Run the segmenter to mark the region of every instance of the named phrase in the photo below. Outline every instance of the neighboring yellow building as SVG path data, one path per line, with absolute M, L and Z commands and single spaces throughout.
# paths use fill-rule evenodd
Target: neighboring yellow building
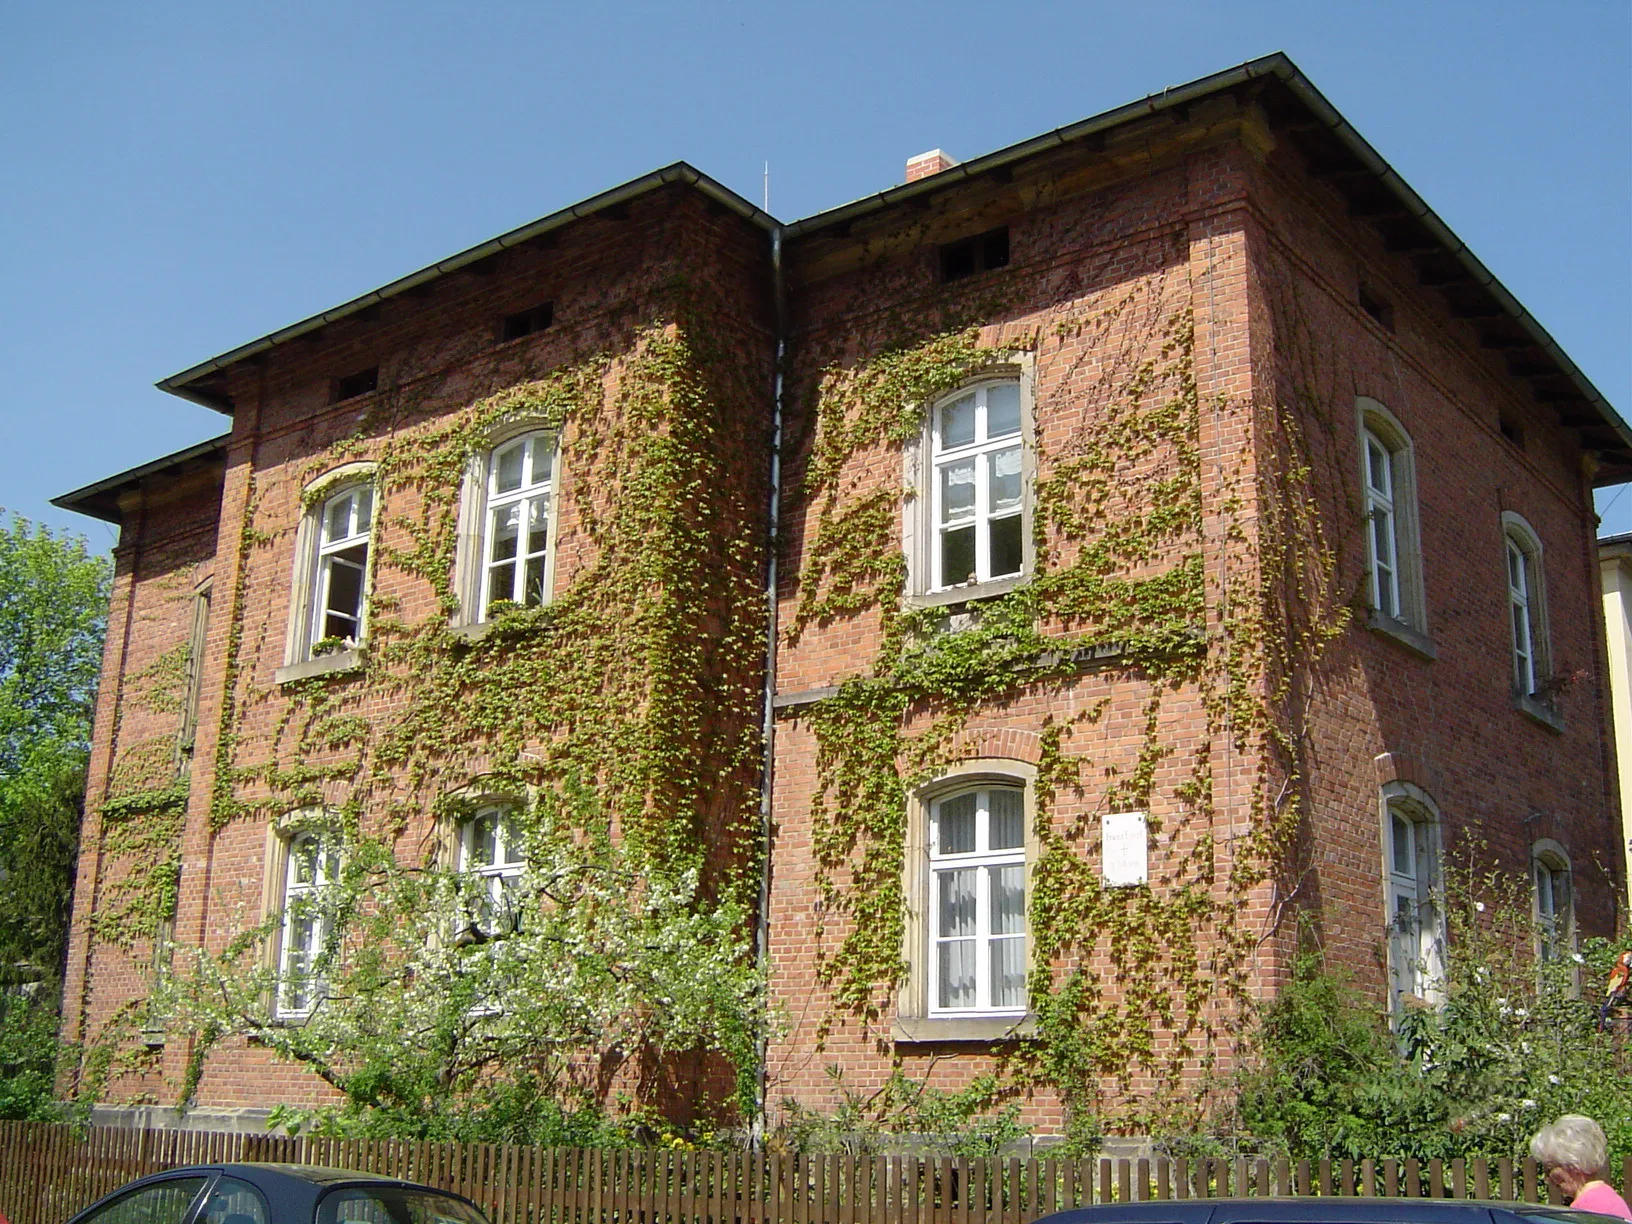
M 1626 813 L 1632 812 L 1632 532 L 1599 539 L 1599 554 L 1603 595 L 1620 802 L 1624 822 Z M 1629 871 L 1629 896 L 1632 896 L 1632 833 L 1623 833 L 1623 851 Z

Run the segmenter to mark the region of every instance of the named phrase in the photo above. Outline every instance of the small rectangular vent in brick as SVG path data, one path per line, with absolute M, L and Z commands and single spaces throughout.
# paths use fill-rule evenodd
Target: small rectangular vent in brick
M 539 306 L 507 316 L 503 321 L 501 331 L 501 343 L 521 338 L 546 329 L 553 323 L 553 302 L 545 302 Z
M 331 402 L 340 402 L 377 390 L 378 367 L 374 366 L 334 380 L 331 392 Z
M 1369 290 L 1366 286 L 1362 285 L 1359 290 L 1358 299 L 1363 310 L 1384 329 L 1390 332 L 1394 331 L 1394 313 L 1391 304 Z
M 1008 266 L 1009 260 L 1009 231 L 1007 226 L 994 229 L 979 235 L 941 246 L 941 273 L 943 281 L 953 281 L 979 273 Z

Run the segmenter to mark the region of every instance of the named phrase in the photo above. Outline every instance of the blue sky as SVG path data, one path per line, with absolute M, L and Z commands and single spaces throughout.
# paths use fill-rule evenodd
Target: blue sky
M 0 24 L 0 505 L 111 545 L 113 529 L 50 508 L 49 497 L 224 431 L 226 418 L 153 389 L 156 380 L 613 184 L 683 158 L 756 201 L 769 160 L 772 211 L 785 219 L 806 215 L 901 181 L 905 157 L 936 146 L 964 159 L 1277 49 L 1285 51 L 1535 314 L 1623 414 L 1632 414 L 1632 12 L 1628 0 L 1295 2 L 941 3 L 574 3 L 165 3 L 146 4 L 11 0 Z M 1632 494 L 1612 506 L 1603 530 L 1632 530 Z

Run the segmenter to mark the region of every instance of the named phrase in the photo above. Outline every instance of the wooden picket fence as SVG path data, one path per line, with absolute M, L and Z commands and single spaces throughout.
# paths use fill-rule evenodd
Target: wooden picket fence
M 1464 1198 L 1545 1201 L 1549 1190 L 1532 1160 L 1335 1161 L 1138 1159 L 966 1158 L 682 1152 L 652 1149 L 602 1150 L 100 1128 L 82 1134 L 53 1123 L 0 1122 L 0 1212 L 13 1224 L 60 1224 L 74 1212 L 131 1179 L 179 1165 L 239 1161 L 315 1164 L 392 1175 L 456 1191 L 478 1202 L 494 1224 L 1024 1224 L 1055 1211 L 1097 1202 L 1273 1195 Z M 1622 1187 L 1632 1191 L 1631 1156 L 1622 1171 Z

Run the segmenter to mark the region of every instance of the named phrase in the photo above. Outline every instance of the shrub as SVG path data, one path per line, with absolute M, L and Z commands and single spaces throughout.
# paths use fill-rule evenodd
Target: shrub
M 1522 1157 L 1533 1132 L 1562 1113 L 1584 1113 L 1600 1121 L 1609 1139 L 1612 1168 L 1632 1152 L 1632 1050 L 1622 1021 L 1601 1034 L 1596 1023 L 1602 988 L 1619 947 L 1603 939 L 1588 940 L 1572 955 L 1538 964 L 1527 880 L 1470 863 L 1448 872 L 1443 898 L 1449 936 L 1443 1006 L 1405 1012 L 1391 1027 L 1386 1010 L 1310 947 L 1299 957 L 1294 981 L 1261 1013 L 1252 1044 L 1256 1059 L 1238 1083 L 1239 1126 L 1248 1142 L 1298 1158 Z

